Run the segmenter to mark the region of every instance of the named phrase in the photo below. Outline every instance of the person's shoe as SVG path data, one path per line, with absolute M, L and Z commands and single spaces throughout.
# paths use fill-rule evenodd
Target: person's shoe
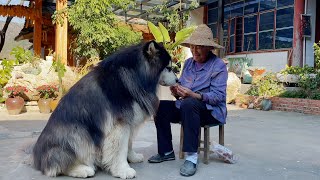
M 197 169 L 197 164 L 194 164 L 193 162 L 186 160 L 182 166 L 181 166 L 180 170 L 180 174 L 183 176 L 191 176 L 195 174 Z
M 155 155 L 148 159 L 148 162 L 151 163 L 160 163 L 164 161 L 168 161 L 175 160 L 175 155 L 173 151 L 172 153 L 171 153 L 167 155 L 161 155 L 159 154 Z

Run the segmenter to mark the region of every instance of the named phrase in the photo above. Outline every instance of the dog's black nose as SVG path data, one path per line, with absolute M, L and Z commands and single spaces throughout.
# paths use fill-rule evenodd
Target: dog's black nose
M 176 79 L 176 83 L 178 83 L 178 79 Z

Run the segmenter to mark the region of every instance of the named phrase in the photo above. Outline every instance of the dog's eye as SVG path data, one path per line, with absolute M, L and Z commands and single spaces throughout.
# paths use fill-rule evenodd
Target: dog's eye
M 172 67 L 166 67 L 166 68 L 170 73 L 172 71 Z

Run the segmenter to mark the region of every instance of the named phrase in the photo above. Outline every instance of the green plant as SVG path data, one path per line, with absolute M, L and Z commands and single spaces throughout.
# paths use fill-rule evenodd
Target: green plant
M 256 96 L 261 96 L 264 98 L 269 98 L 271 97 L 280 95 L 283 91 L 284 93 L 284 89 L 283 85 L 278 82 L 274 74 L 272 73 L 267 73 L 265 76 L 253 83 L 251 87 L 249 89 L 246 94 Z
M 186 24 L 186 23 L 190 16 L 190 11 L 200 6 L 197 0 L 190 0 L 192 1 L 189 6 L 182 11 L 182 7 L 178 6 L 176 8 L 170 7 L 168 7 L 168 3 L 172 2 L 167 0 L 168 1 L 163 1 L 163 3 L 147 10 L 147 13 L 158 13 L 163 15 L 161 16 L 156 16 L 149 20 L 155 23 L 156 25 L 159 21 L 165 23 L 167 28 L 169 32 L 176 32 L 180 30 L 187 25 Z
M 248 67 L 251 66 L 252 66 L 253 60 L 252 58 L 244 57 L 238 57 L 234 58 L 228 58 L 229 64 L 228 63 L 229 69 L 230 70 L 228 71 L 233 72 L 239 75 L 244 74 Z
M 14 56 L 16 59 L 19 65 L 20 64 L 31 63 L 35 60 L 34 59 L 32 52 L 28 50 L 26 50 L 23 48 L 19 46 L 15 47 L 14 47 L 10 53 L 10 55 L 14 55 Z
M 55 56 L 55 61 L 52 62 L 52 67 L 50 68 L 52 68 L 57 72 L 59 84 L 59 97 L 62 97 L 63 93 L 64 95 L 64 90 L 62 80 L 63 76 L 64 77 L 66 70 L 65 66 L 62 62 L 60 57 L 58 55 L 56 58 Z
M 72 44 L 72 48 L 75 54 L 79 57 L 84 57 L 88 58 L 97 56 L 101 59 L 122 47 L 131 45 L 140 42 L 142 38 L 142 34 L 138 32 L 134 32 L 130 27 L 121 23 L 119 18 L 113 12 L 114 8 L 118 8 L 124 10 L 128 9 L 129 5 L 134 6 L 134 2 L 130 0 L 101 0 L 97 1 L 85 0 L 78 0 L 67 10 L 68 20 L 73 29 L 75 39 Z M 59 13 L 64 15 L 66 14 L 61 12 Z
M 305 67 L 294 66 L 290 66 L 286 65 L 286 68 L 280 71 L 281 74 L 293 74 L 297 75 L 306 74 L 316 73 L 315 69 L 314 68 L 307 65 L 303 66 Z
M 319 79 L 318 81 L 317 77 L 312 77 L 308 74 L 301 74 L 298 82 L 298 86 L 302 88 L 308 93 L 309 93 L 314 90 L 316 90 L 319 86 L 320 88 L 320 84 L 318 84 Z
M 308 94 L 303 90 L 296 90 L 292 91 L 284 91 L 283 93 L 279 94 L 279 97 L 290 98 L 307 98 L 308 96 Z
M 0 103 L 1 103 L 5 102 L 5 98 L 3 96 L 3 89 L 0 85 Z
M 163 44 L 165 48 L 169 53 L 171 55 L 172 59 L 178 59 L 174 61 L 174 67 L 178 70 L 176 71 L 180 71 L 181 65 L 183 60 L 181 54 L 181 49 L 180 44 L 190 36 L 196 28 L 195 26 L 191 26 L 186 28 L 184 28 L 179 31 L 175 33 L 175 37 L 172 41 L 169 34 L 169 32 L 166 27 L 164 27 L 162 23 L 158 22 L 159 27 L 158 27 L 152 23 L 153 22 L 148 21 L 148 26 L 155 39 L 155 41 L 159 43 L 163 43 Z
M 1 63 L 0 70 L 0 86 L 3 87 L 5 86 L 11 77 L 11 73 L 15 64 L 16 64 L 16 61 L 11 60 L 3 59 Z
M 315 60 L 315 67 L 316 69 L 320 69 L 320 42 L 316 43 L 314 43 L 314 47 L 313 45 L 314 48 Z
M 40 98 L 48 99 L 50 98 L 54 98 L 55 96 L 55 92 L 59 91 L 58 90 L 58 88 L 54 85 L 43 85 L 36 88 L 36 89 L 39 93 L 40 94 Z

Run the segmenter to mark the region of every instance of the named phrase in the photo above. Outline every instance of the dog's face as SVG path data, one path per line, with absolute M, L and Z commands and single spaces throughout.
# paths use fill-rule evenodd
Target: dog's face
M 171 67 L 167 67 L 161 72 L 159 80 L 159 84 L 163 86 L 171 86 L 177 83 L 178 81 L 178 79 L 175 73 L 173 72 Z
M 144 54 L 148 62 L 148 65 L 150 69 L 154 72 L 161 73 L 164 68 L 168 66 L 170 61 L 171 61 L 171 57 L 164 47 L 160 44 L 159 44 L 154 41 L 149 41 L 151 42 L 147 42 L 144 46 Z

